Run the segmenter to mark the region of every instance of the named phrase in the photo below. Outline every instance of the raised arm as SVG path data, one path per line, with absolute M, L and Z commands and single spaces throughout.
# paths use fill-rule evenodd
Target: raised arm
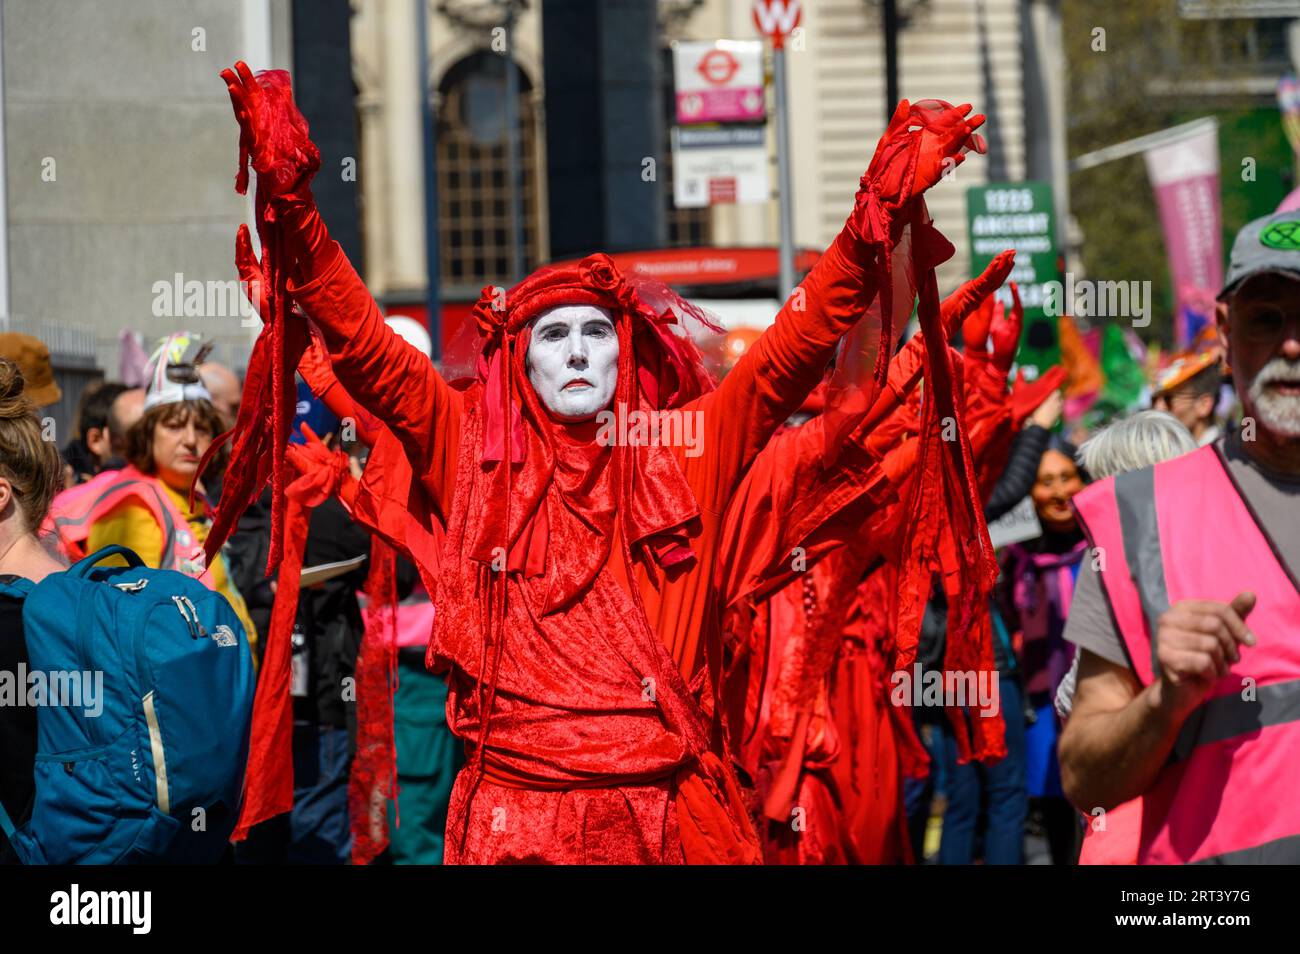
M 774 323 L 736 365 L 717 390 L 701 399 L 707 467 L 688 468 L 687 475 L 703 507 L 720 507 L 769 438 L 820 381 L 842 336 L 865 315 L 878 290 L 890 286 L 886 260 L 919 196 L 962 160 L 964 148 L 983 148 L 974 131 L 983 121 L 983 116 L 966 117 L 971 107 L 912 105 L 902 101 L 860 184 L 853 210 L 845 226 L 794 294 L 786 301 Z
M 388 328 L 376 303 L 336 242 L 331 239 L 315 205 L 309 183 L 319 165 L 319 154 L 308 136 L 307 124 L 294 104 L 286 79 L 265 73 L 255 76 L 242 61 L 223 73 L 241 131 L 240 148 L 258 174 L 259 205 L 264 203 L 284 240 L 286 257 L 292 261 L 287 291 L 320 329 L 335 373 L 349 395 L 384 424 L 401 443 L 416 475 L 439 490 L 450 487 L 449 475 L 459 435 L 461 397 L 442 380 L 429 360 Z M 238 187 L 247 185 L 245 165 L 242 161 Z
M 450 490 L 462 409 L 462 397 L 441 378 L 429 359 L 388 327 L 380 309 L 336 242 L 330 239 L 314 203 L 294 203 L 281 210 L 281 220 L 289 225 L 298 269 L 288 291 L 321 332 L 335 377 L 355 402 L 380 420 L 400 441 L 416 475 L 433 479 L 439 497 Z
M 716 485 L 704 488 L 693 486 L 703 506 L 717 506 L 729 497 L 736 483 L 775 431 L 797 408 L 819 382 L 831 361 L 840 338 L 864 314 L 875 291 L 875 271 L 869 267 L 875 252 L 846 228 L 842 231 L 780 311 L 774 323 L 726 376 L 717 390 L 700 399 L 706 455 Z
M 925 342 L 918 334 L 890 360 L 885 386 L 869 409 L 864 401 L 850 413 L 857 425 L 847 429 L 843 447 L 829 466 L 823 454 L 825 416 L 817 417 L 800 427 L 776 434 L 753 461 L 729 504 L 724 528 L 719 586 L 728 605 L 747 594 L 757 599 L 778 589 L 863 529 L 871 510 L 881 505 L 901 484 L 915 459 L 916 441 L 908 440 L 905 428 L 894 426 L 900 408 L 921 378 Z M 1014 253 L 1006 252 L 994 259 L 980 276 L 962 285 L 942 303 L 941 312 L 946 331 L 952 335 L 965 318 L 1006 279 L 1013 265 Z

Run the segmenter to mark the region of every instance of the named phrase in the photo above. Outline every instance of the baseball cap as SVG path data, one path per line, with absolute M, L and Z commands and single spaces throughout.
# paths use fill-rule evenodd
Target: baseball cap
M 297 399 L 294 420 L 289 438 L 289 443 L 302 444 L 307 443 L 301 432 L 300 425 L 306 423 L 316 435 L 323 438 L 327 434 L 338 431 L 340 424 L 338 419 L 311 390 L 306 381 L 298 380 L 297 385 Z
M 1245 279 L 1261 273 L 1279 273 L 1300 280 L 1300 209 L 1272 214 L 1250 222 L 1238 232 L 1232 247 L 1226 283 L 1217 297 L 1220 301 L 1232 294 Z
M 6 358 L 17 364 L 25 380 L 24 395 L 37 407 L 44 407 L 60 400 L 62 393 L 55 379 L 48 347 L 35 336 L 13 332 L 0 333 L 0 357 Z

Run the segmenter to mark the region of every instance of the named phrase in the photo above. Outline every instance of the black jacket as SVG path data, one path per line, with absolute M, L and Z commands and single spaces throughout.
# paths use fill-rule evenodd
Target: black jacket
M 1013 509 L 1031 490 L 1035 482 L 1040 461 L 1048 445 L 1051 435 L 1049 430 L 1034 424 L 1027 424 L 1015 437 L 1009 451 L 1007 462 L 984 508 L 986 521 L 994 521 Z
M 345 680 L 355 676 L 356 660 L 364 633 L 364 624 L 357 596 L 369 572 L 370 535 L 349 516 L 345 508 L 333 497 L 311 511 L 303 560 L 303 568 L 367 557 L 357 568 L 314 587 L 301 589 L 295 627 L 307 653 L 308 695 L 294 698 L 294 716 L 297 721 L 337 728 L 353 728 L 355 717 L 354 692 L 345 692 Z M 232 573 L 265 645 L 274 597 L 269 580 L 263 576 L 270 539 L 269 492 L 246 512 L 231 543 Z M 398 598 L 404 598 L 414 587 L 417 572 L 409 562 L 399 556 L 397 563 Z
M 0 705 L 0 801 L 16 827 L 24 824 L 31 812 L 35 793 L 34 768 L 37 745 L 36 709 L 25 705 Z M 22 618 L 22 602 L 0 595 L 0 672 L 9 674 L 6 678 L 14 680 L 14 691 L 26 693 L 26 685 L 19 685 L 17 678 L 20 664 L 26 667 L 29 663 Z M 0 832 L 0 864 L 18 864 L 18 859 L 4 835 Z M 16 578 L 6 575 L 3 580 L 10 582 Z

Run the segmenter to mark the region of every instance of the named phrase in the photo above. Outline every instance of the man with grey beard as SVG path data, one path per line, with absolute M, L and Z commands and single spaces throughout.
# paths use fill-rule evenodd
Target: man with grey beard
M 1076 807 L 1093 817 L 1137 797 L 1143 798 L 1139 863 L 1229 862 L 1300 863 L 1300 805 L 1294 797 L 1300 775 L 1285 766 L 1300 766 L 1300 415 L 1300 212 L 1289 211 L 1249 223 L 1234 241 L 1227 283 L 1219 296 L 1218 329 L 1243 408 L 1242 426 L 1209 446 L 1158 465 L 1099 482 L 1073 500 L 1094 549 L 1083 563 L 1064 637 L 1079 646 L 1080 662 L 1074 712 L 1061 737 L 1059 753 L 1065 792 Z

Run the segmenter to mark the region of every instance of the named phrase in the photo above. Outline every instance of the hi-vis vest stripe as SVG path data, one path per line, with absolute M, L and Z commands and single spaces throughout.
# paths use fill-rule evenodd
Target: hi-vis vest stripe
M 1125 558 L 1129 567 L 1161 567 L 1162 560 L 1154 497 L 1154 472 L 1150 468 L 1118 474 L 1115 479 L 1115 493 L 1123 539 Z M 1150 632 L 1154 633 L 1159 616 L 1170 607 L 1163 570 L 1135 578 L 1142 611 Z M 1153 640 L 1150 655 L 1152 673 L 1158 676 L 1159 670 Z
M 148 509 L 158 525 L 162 540 L 160 567 L 194 575 L 186 568 L 195 541 L 182 514 L 156 479 L 128 466 L 119 471 L 105 471 L 85 483 L 63 491 L 55 497 L 42 529 L 57 535 L 58 541 L 70 559 L 86 557 L 85 546 L 93 524 L 128 497 Z M 211 588 L 215 585 L 212 573 L 204 572 L 199 579 Z
M 1168 763 L 1144 798 L 1140 863 L 1300 862 L 1300 803 L 1293 797 L 1300 788 L 1300 588 L 1243 498 L 1217 448 L 1212 445 L 1179 458 L 1095 484 L 1074 499 L 1085 532 L 1106 561 L 1100 576 L 1136 675 L 1144 685 L 1159 677 L 1154 638 L 1158 617 L 1172 605 L 1187 599 L 1228 601 L 1245 589 L 1258 597 L 1248 622 L 1259 643 L 1242 649 L 1241 658 L 1182 727 Z
M 91 524 L 127 496 L 134 496 L 147 506 L 159 521 L 163 536 L 162 552 L 170 557 L 175 551 L 176 521 L 161 491 L 139 478 L 123 476 L 108 483 L 106 489 L 87 500 L 86 508 L 80 511 L 66 502 L 53 511 L 53 522 L 61 537 L 82 542 L 88 538 Z

